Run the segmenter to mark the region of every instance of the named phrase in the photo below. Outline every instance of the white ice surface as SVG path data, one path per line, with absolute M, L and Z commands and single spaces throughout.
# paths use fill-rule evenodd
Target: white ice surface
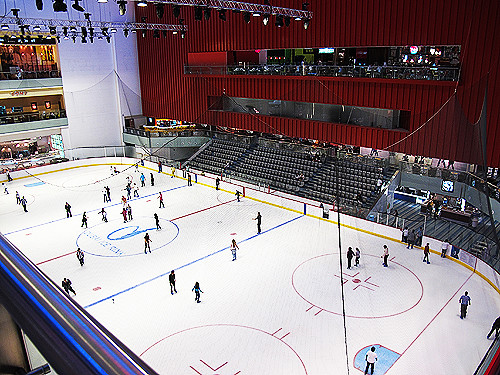
M 148 182 L 140 191 L 140 198 L 131 200 L 134 220 L 124 225 L 119 198 L 125 194 L 125 176 L 129 175 L 139 184 L 139 173 L 132 168 L 99 184 L 94 182 L 110 176 L 109 166 L 93 166 L 40 175 L 43 185 L 24 187 L 40 180 L 28 178 L 8 183 L 9 195 L 0 195 L 0 230 L 25 254 L 59 285 L 64 276 L 70 278 L 77 293 L 75 299 L 129 347 L 161 374 L 211 375 L 258 374 L 304 374 L 347 374 L 338 251 L 338 230 L 335 224 L 246 198 L 236 203 L 234 194 L 198 184 L 187 188 L 185 180 L 142 167 Z M 348 246 L 360 247 L 361 266 L 348 271 L 344 260 L 346 327 L 350 374 L 362 373 L 353 366 L 355 353 L 368 345 L 380 344 L 402 355 L 386 374 L 472 374 L 491 342 L 485 337 L 500 310 L 500 296 L 487 282 L 461 265 L 431 253 L 431 265 L 422 262 L 421 250 L 408 250 L 401 244 L 342 226 L 341 241 L 344 255 Z M 150 230 L 152 254 L 143 253 L 143 232 L 122 240 L 110 240 L 128 233 L 153 228 L 155 211 L 161 218 L 162 231 Z M 472 299 L 466 320 L 459 319 L 459 297 L 467 289 Z M 167 275 L 172 269 L 176 270 L 178 294 L 171 295 Z M 389 245 L 391 261 L 387 269 L 381 266 L 382 244 Z M 81 268 L 75 256 L 77 242 L 86 253 L 85 265 Z M 15 201 L 15 190 L 28 199 L 28 214 Z M 104 184 L 111 187 L 112 203 L 103 203 L 101 191 Z M 203 292 L 200 304 L 195 303 L 192 288 L 197 280 Z M 238 242 L 237 260 L 233 262 L 229 247 L 232 237 Z M 256 214 L 262 213 L 262 234 L 256 236 Z M 96 237 L 120 249 L 119 255 L 97 242 Z M 158 209 L 157 193 L 164 190 L 165 208 Z M 73 217 L 66 219 L 64 208 L 66 200 L 72 205 Z M 81 228 L 81 213 L 88 213 L 89 229 Z M 109 223 L 102 222 L 98 212 L 104 206 L 108 214 Z M 394 233 L 388 228 L 377 227 L 378 234 Z M 156 185 L 151 188 L 149 175 L 153 171 Z

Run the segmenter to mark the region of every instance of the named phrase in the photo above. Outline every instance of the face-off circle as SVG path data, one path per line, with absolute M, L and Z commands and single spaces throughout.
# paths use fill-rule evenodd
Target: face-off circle
M 262 330 L 247 326 L 227 324 L 214 324 L 189 328 L 165 337 L 152 345 L 139 355 L 160 373 L 165 374 L 249 374 L 308 374 L 303 361 L 291 346 L 285 342 L 287 333 L 280 329 L 272 334 Z M 173 351 L 168 348 L 185 348 L 186 349 Z
M 356 318 L 380 318 L 389 317 L 405 313 L 416 306 L 423 297 L 423 285 L 415 273 L 406 267 L 394 261 L 389 261 L 389 268 L 382 267 L 382 258 L 372 255 L 362 254 L 360 267 L 346 268 L 348 262 L 344 262 L 344 268 L 342 276 L 344 289 L 345 311 L 347 317 Z M 342 315 L 341 276 L 339 269 L 338 253 L 333 254 L 326 254 L 309 259 L 298 266 L 292 274 L 292 285 L 296 292 L 307 302 L 321 311 L 338 315 Z
M 144 238 L 147 232 L 151 240 L 150 247 L 152 252 L 156 251 L 166 246 L 176 239 L 180 230 L 175 223 L 164 219 L 160 219 L 161 230 L 156 230 L 155 220 L 151 217 L 136 217 L 132 220 L 125 223 L 119 219 L 110 221 L 107 223 L 103 222 L 97 225 L 88 228 L 79 235 L 76 241 L 76 245 L 82 249 L 85 253 L 97 256 L 108 257 L 120 257 L 144 254 L 144 250 L 145 242 Z

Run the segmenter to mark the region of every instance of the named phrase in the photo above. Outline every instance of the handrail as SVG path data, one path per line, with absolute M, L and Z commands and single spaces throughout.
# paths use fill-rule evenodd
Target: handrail
M 82 374 L 151 375 L 158 374 L 101 325 L 86 311 L 70 298 L 12 244 L 0 233 L 0 299 L 0 300 L 14 320 L 26 333 L 51 366 L 60 374 Z

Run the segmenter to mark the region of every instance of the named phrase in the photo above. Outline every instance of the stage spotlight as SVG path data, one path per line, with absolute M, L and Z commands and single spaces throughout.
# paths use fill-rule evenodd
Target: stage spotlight
M 129 30 L 127 29 L 123 29 L 123 33 L 125 38 L 127 38 L 129 35 Z
M 56 27 L 52 26 L 49 26 L 49 31 L 51 35 L 54 35 L 58 32 L 57 31 Z
M 153 38 L 160 38 L 160 35 L 159 30 L 154 30 L 153 33 Z
M 147 30 L 143 29 L 141 31 L 142 38 L 146 38 L 147 34 Z
M 283 25 L 283 16 L 281 15 L 276 15 L 275 24 L 275 26 L 280 27 L 284 26 Z
M 75 26 L 71 26 L 69 30 L 71 30 L 69 31 L 75 33 L 77 30 Z
M 33 27 L 33 31 L 36 32 L 42 31 L 41 30 L 40 26 L 36 25 Z
M 291 21 L 291 17 L 287 16 L 285 17 L 284 18 L 284 24 L 287 28 L 290 25 Z
M 63 0 L 55 0 L 53 4 L 53 8 L 54 12 L 65 12 L 67 11 L 67 7 L 66 2 L 65 4 Z
M 180 6 L 178 5 L 173 5 L 173 15 L 175 18 L 179 18 L 180 14 Z
M 14 17 L 19 18 L 19 13 L 20 9 L 16 8 L 12 8 L 11 10 L 13 14 Z
M 180 34 L 181 34 L 181 37 L 183 40 L 186 36 L 186 31 L 184 30 L 182 30 Z
M 44 10 L 43 9 L 43 0 L 36 0 L 36 8 L 40 11 Z
M 87 36 L 87 31 L 86 27 L 81 27 L 81 30 L 82 38 L 86 38 Z
M 88 21 L 90 21 L 91 13 L 86 12 L 85 14 L 84 12 L 84 18 Z
M 270 16 L 269 14 L 264 14 L 263 19 L 263 24 L 266 25 L 268 24 Z
M 205 8 L 204 11 L 204 17 L 206 21 L 210 20 L 211 14 L 211 9 L 209 8 Z
M 89 27 L 89 36 L 92 38 L 94 35 L 94 29 L 93 27 Z
M 310 20 L 311 19 L 304 19 L 303 24 L 304 29 L 307 30 L 309 26 Z
M 116 28 L 112 28 L 108 31 L 111 33 L 116 33 L 117 31 L 117 29 Z
M 156 3 L 155 6 L 156 14 L 159 19 L 163 19 L 162 18 L 164 14 L 164 4 L 162 3 Z
M 194 11 L 194 16 L 195 20 L 200 21 L 202 20 L 203 16 L 203 9 L 201 7 L 197 6 L 195 6 Z
M 226 21 L 226 9 L 221 9 L 217 12 L 219 12 L 219 19 L 223 20 L 221 21 Z
M 74 0 L 74 5 L 73 3 L 72 8 L 76 10 L 76 11 L 83 12 L 86 10 L 79 4 L 80 0 Z
M 106 3 L 109 1 L 107 0 L 97 0 L 98 3 Z
M 127 1 L 119 0 L 121 1 L 117 1 L 117 3 L 119 7 L 119 14 L 123 16 L 124 15 L 126 14 L 126 7 Z
M 140 0 L 137 4 L 137 6 L 141 7 L 145 7 L 147 6 L 147 2 L 143 0 L 141 2 Z
M 9 26 L 6 24 L 4 24 L 1 26 L 1 30 L 5 30 L 3 31 L 9 30 Z
M 308 11 L 308 9 L 309 3 L 307 2 L 303 2 L 302 6 L 302 10 L 304 11 Z
M 163 38 L 167 38 L 168 33 L 167 30 L 162 30 L 162 32 Z
M 243 17 L 243 18 L 245 22 L 246 23 L 250 23 L 251 15 L 251 13 L 249 12 L 244 12 Z

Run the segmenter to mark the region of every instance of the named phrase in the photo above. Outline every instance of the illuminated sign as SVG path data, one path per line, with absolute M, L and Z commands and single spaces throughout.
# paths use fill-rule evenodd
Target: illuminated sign
M 28 94 L 28 92 L 27 91 L 18 90 L 10 92 L 10 95 L 13 96 L 24 96 Z

